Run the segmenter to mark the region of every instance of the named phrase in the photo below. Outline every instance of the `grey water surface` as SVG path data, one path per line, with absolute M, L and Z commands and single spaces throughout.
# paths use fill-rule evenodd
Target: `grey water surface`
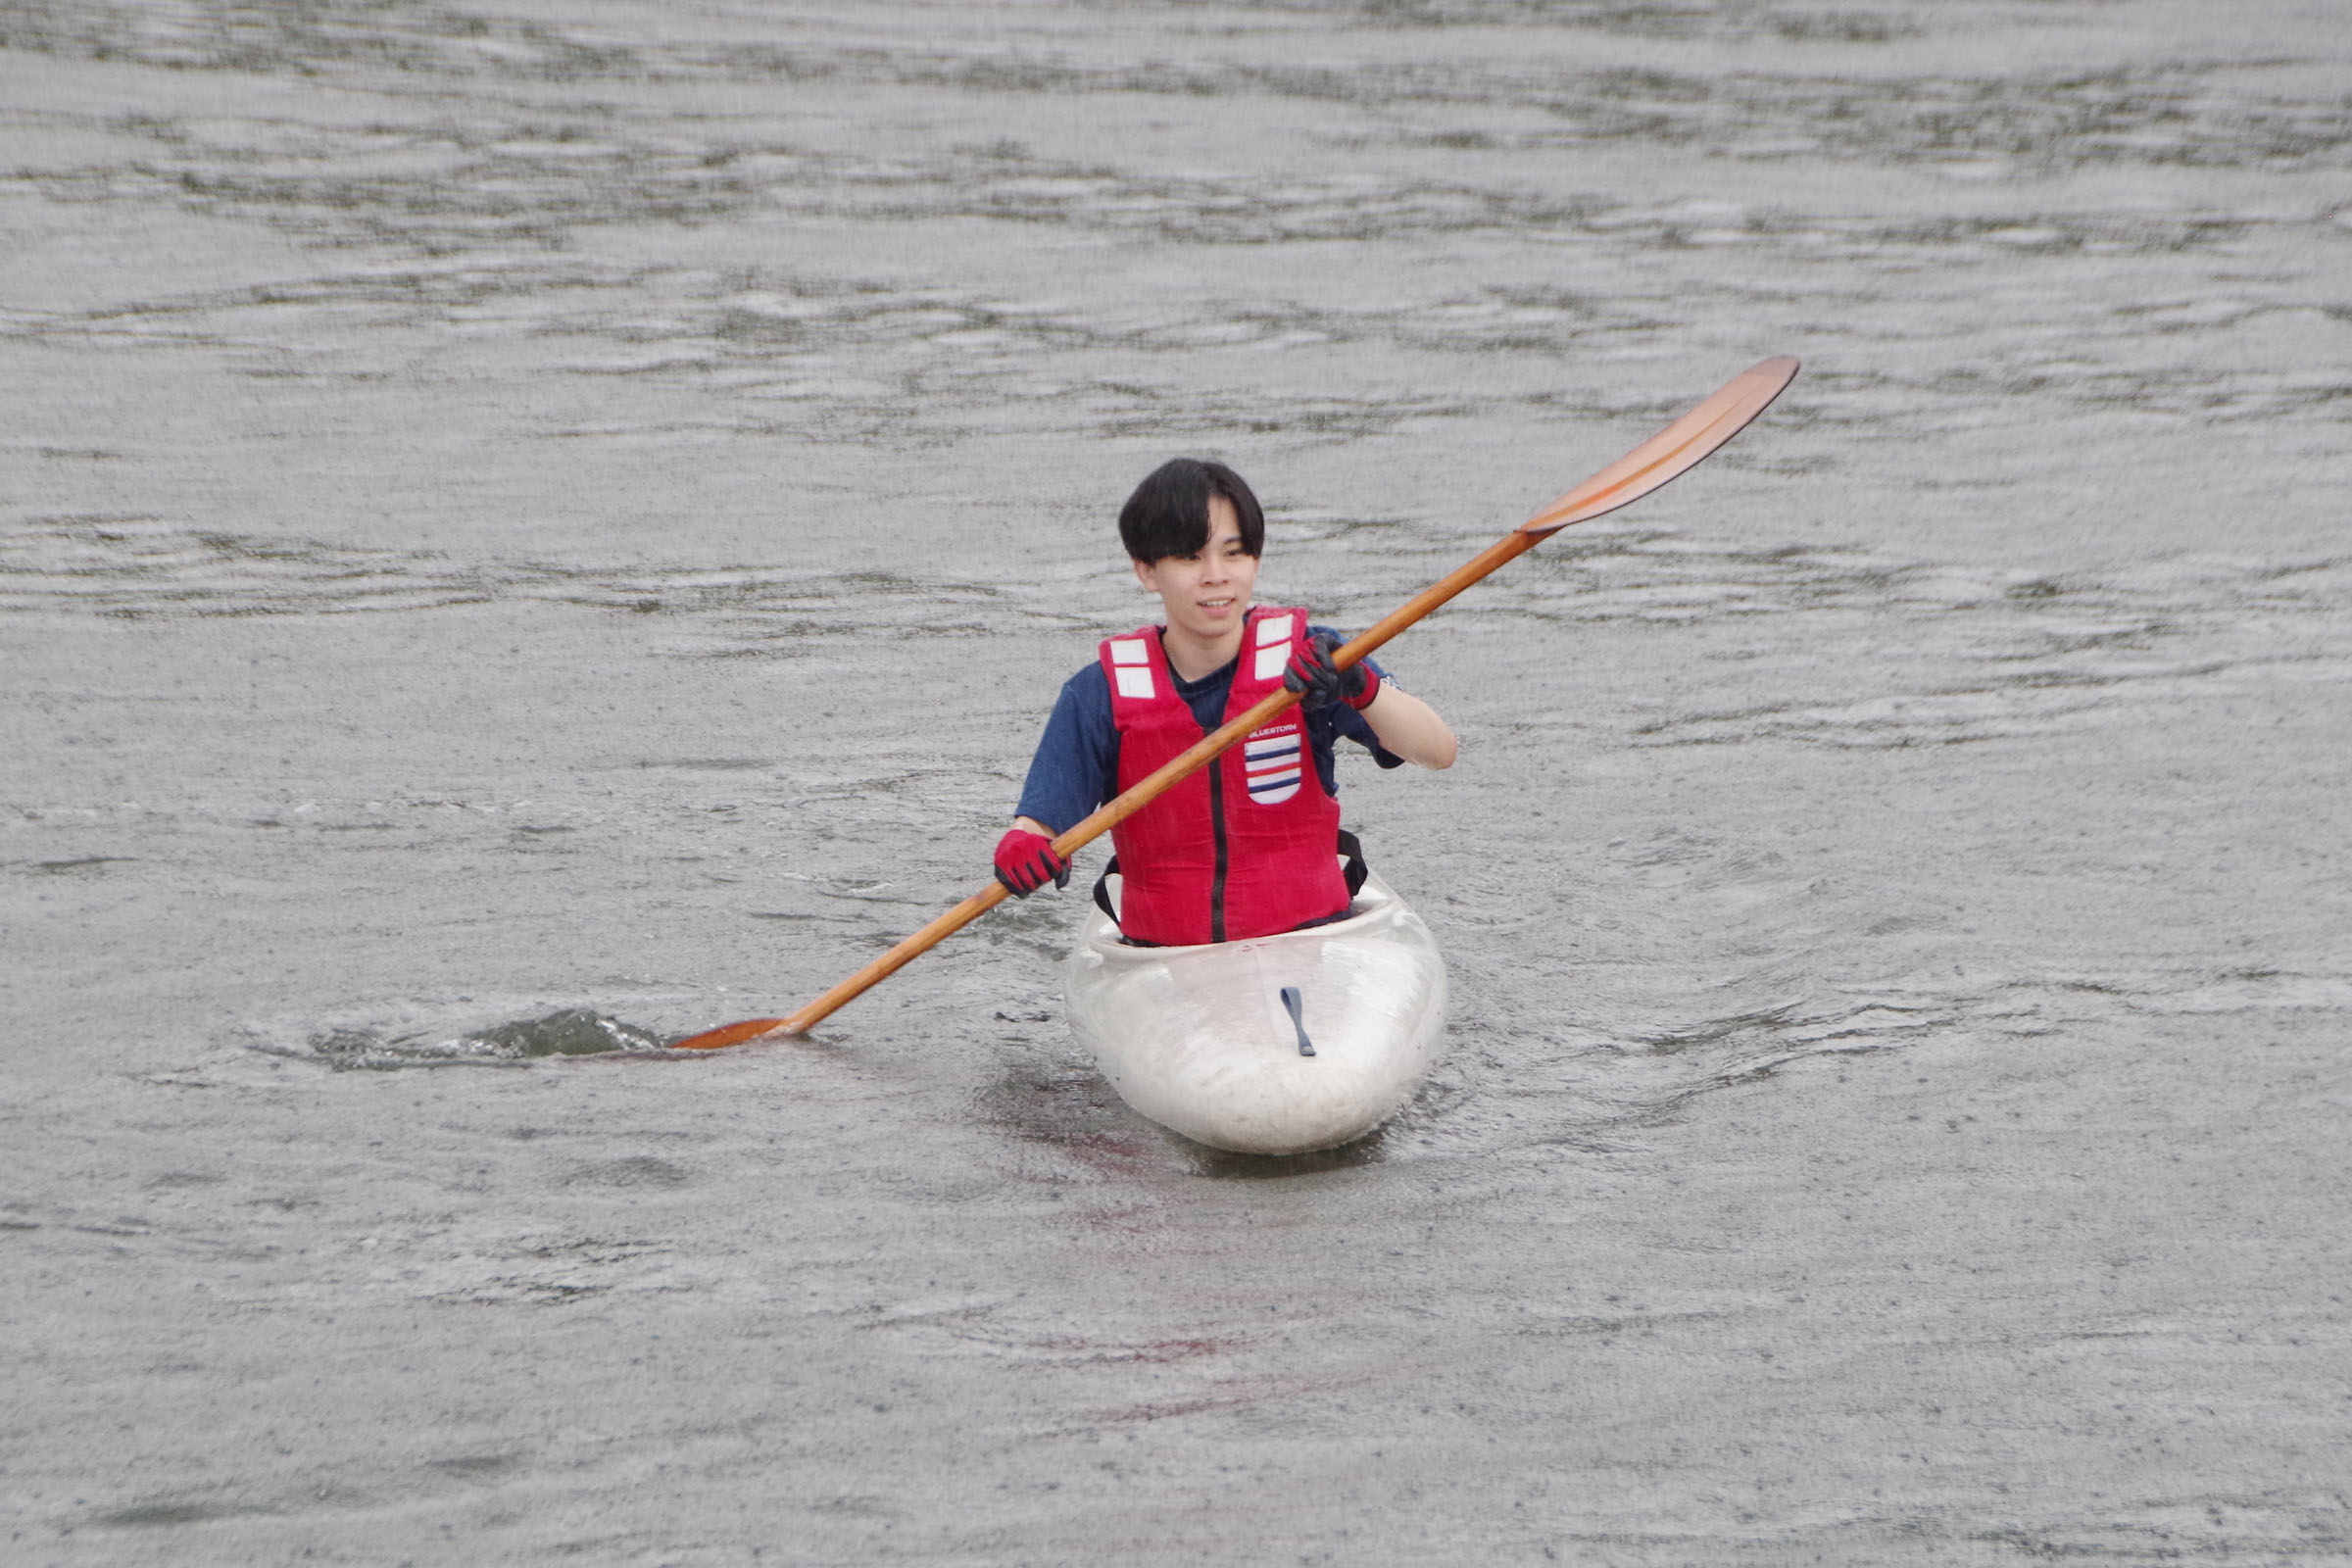
M 0 1 L 0 1558 L 13 1563 L 2303 1563 L 2352 1560 L 2352 34 L 2341 0 L 1300 0 L 1288 4 L 695 0 Z M 1213 1155 L 1127 1113 L 1065 1035 L 1054 989 L 1078 890 L 1002 909 L 798 1043 L 689 1056 L 662 1040 L 805 1001 L 979 884 L 1058 681 L 1147 611 L 1110 531 L 1133 481 L 1179 451 L 1236 463 L 1272 516 L 1260 596 L 1362 626 L 1756 359 L 1786 352 L 1807 369 L 1752 430 L 1670 490 L 1548 543 L 1394 644 L 1388 661 L 1463 737 L 1450 773 L 1344 769 L 1348 816 L 1447 953 L 1455 997 L 1446 1061 L 1403 1117 L 1350 1151 L 1285 1162 Z

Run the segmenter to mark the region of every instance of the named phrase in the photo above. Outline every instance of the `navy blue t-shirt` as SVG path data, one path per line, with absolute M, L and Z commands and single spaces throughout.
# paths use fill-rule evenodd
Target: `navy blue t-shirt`
M 1098 659 L 1065 681 L 1030 766 L 1015 814 L 1042 822 L 1058 835 L 1117 795 L 1118 741 L 1108 681 Z M 1383 749 L 1363 714 L 1340 702 L 1303 714 L 1317 772 L 1327 793 L 1337 794 L 1335 742 L 1342 735 L 1366 747 L 1384 769 L 1399 766 L 1404 760 Z M 1222 725 L 1238 660 L 1197 682 L 1176 681 L 1176 693 L 1189 704 L 1204 734 Z M 1308 635 L 1337 634 L 1322 626 L 1309 626 Z M 1376 662 L 1366 661 L 1385 681 L 1387 674 Z

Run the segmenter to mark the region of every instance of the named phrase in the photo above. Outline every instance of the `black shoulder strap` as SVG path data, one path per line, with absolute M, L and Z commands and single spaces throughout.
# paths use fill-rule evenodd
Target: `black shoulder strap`
M 1337 834 L 1337 852 L 1348 858 L 1344 873 L 1347 889 L 1351 899 L 1360 892 L 1368 876 L 1368 867 L 1359 839 L 1351 832 L 1342 829 Z

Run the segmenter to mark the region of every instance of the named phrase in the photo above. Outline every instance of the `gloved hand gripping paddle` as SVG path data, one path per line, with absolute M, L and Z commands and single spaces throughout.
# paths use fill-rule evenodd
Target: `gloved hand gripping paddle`
M 1329 632 L 1312 637 L 1289 662 L 1284 674 L 1285 689 L 1298 696 L 1301 709 L 1311 711 L 1339 701 L 1359 711 L 1368 707 L 1378 694 L 1382 680 L 1376 668 L 1361 660 L 1342 669 L 1333 659 L 1340 640 Z

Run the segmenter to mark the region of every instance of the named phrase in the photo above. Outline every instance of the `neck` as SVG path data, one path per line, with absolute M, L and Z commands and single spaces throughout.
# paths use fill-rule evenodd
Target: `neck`
M 1162 648 L 1171 668 L 1180 679 L 1190 682 L 1201 679 L 1235 661 L 1241 650 L 1247 615 L 1240 622 L 1219 638 L 1205 639 L 1172 625 L 1161 629 Z

